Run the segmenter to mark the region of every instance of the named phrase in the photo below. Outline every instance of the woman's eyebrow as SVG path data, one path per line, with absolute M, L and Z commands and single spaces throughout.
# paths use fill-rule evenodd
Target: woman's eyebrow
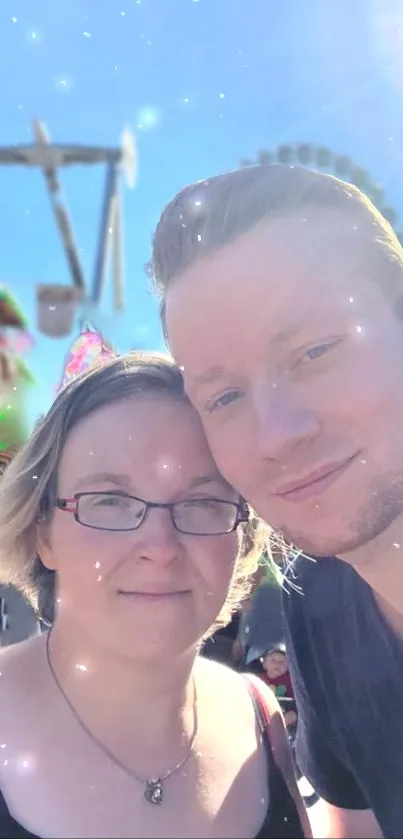
M 83 477 L 75 484 L 75 488 L 78 489 L 84 486 L 101 484 L 104 483 L 111 483 L 123 488 L 128 489 L 130 482 L 128 476 L 106 471 L 92 474 Z

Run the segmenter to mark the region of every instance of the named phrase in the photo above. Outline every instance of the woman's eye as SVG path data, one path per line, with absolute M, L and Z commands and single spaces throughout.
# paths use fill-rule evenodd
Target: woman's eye
M 95 504 L 97 506 L 104 506 L 113 507 L 127 505 L 129 500 L 122 496 L 117 496 L 119 495 L 114 496 L 106 496 L 96 499 Z
M 212 413 L 214 410 L 226 407 L 237 399 L 242 395 L 242 391 L 238 389 L 225 392 L 219 397 L 214 399 L 206 405 L 206 413 Z

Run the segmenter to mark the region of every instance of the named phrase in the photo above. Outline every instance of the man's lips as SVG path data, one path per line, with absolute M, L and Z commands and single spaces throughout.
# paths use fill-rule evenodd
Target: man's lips
M 305 500 L 312 496 L 320 494 L 339 478 L 347 469 L 357 456 L 357 454 L 345 460 L 325 465 L 298 479 L 284 484 L 272 494 L 285 500 L 296 501 Z

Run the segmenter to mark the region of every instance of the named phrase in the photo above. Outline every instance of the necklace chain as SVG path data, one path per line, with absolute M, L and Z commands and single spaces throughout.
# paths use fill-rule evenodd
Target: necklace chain
M 128 775 L 145 787 L 144 792 L 144 796 L 147 801 L 152 804 L 159 805 L 163 802 L 164 794 L 163 783 L 176 773 L 186 764 L 193 750 L 198 730 L 197 695 L 196 683 L 193 676 L 193 686 L 194 698 L 193 702 L 194 716 L 194 722 L 192 734 L 184 757 L 171 769 L 157 777 L 149 779 L 144 778 L 133 771 L 123 764 L 91 731 L 82 720 L 70 699 L 63 688 L 54 668 L 51 658 L 50 646 L 51 634 L 52 630 L 48 631 L 46 639 L 46 657 L 50 673 L 55 684 L 79 725 L 86 735 L 93 743 L 100 750 L 116 765 Z

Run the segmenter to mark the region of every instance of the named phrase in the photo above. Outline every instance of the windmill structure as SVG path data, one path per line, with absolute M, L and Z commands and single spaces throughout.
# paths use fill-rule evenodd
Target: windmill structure
M 38 319 L 38 330 L 51 337 L 60 337 L 68 335 L 72 329 L 77 309 L 81 307 L 84 315 L 88 306 L 95 307 L 100 304 L 105 287 L 109 256 L 112 255 L 113 303 L 115 312 L 123 311 L 124 301 L 122 225 L 122 206 L 119 185 L 122 175 L 130 188 L 134 186 L 136 174 L 136 149 L 133 135 L 127 129 L 123 132 L 120 146 L 114 147 L 53 143 L 50 139 L 46 126 L 38 120 L 33 120 L 33 143 L 0 147 L 0 166 L 20 165 L 39 168 L 43 174 L 53 213 L 68 265 L 71 285 L 44 284 L 37 287 Z M 74 165 L 89 165 L 102 164 L 106 167 L 106 173 L 103 202 L 100 214 L 98 240 L 91 283 L 85 278 L 69 212 L 59 177 L 59 170 Z
M 37 288 L 38 318 L 38 330 L 51 337 L 67 336 L 72 330 L 77 309 L 81 309 L 84 319 L 88 307 L 96 307 L 100 304 L 105 287 L 109 256 L 112 256 L 112 273 L 114 293 L 113 303 L 115 312 L 122 311 L 124 304 L 122 226 L 121 197 L 119 187 L 123 176 L 128 186 L 134 186 L 136 171 L 136 156 L 134 139 L 129 131 L 123 131 L 120 147 L 110 147 L 52 143 L 44 124 L 37 120 L 33 121 L 33 143 L 0 147 L 0 166 L 22 165 L 29 168 L 36 167 L 42 171 L 61 242 L 69 269 L 70 285 L 42 285 Z M 14 454 L 23 443 L 27 434 L 24 411 L 25 386 L 34 380 L 21 356 L 30 348 L 30 335 L 24 314 L 7 288 L 0 285 L 0 480 Z M 106 168 L 104 195 L 100 213 L 98 238 L 92 277 L 87 281 L 80 259 L 72 223 L 59 177 L 60 169 L 74 165 L 90 165 L 103 164 Z M 11 587 L 0 586 L 0 647 L 14 643 L 40 631 L 38 619 L 19 593 Z

